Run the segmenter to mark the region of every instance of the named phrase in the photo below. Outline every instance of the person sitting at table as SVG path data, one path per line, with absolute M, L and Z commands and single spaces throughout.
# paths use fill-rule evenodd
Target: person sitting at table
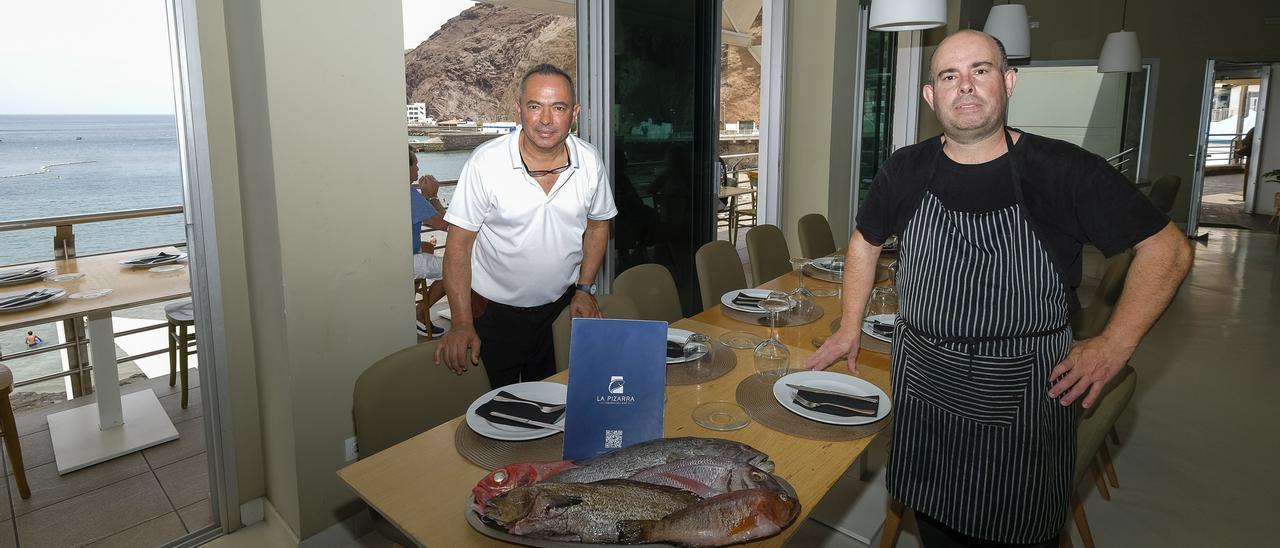
M 25 340 L 27 347 L 34 347 L 39 345 L 43 343 L 43 340 L 39 336 L 35 335 L 32 331 L 28 331 Z
M 428 173 L 420 176 L 417 156 L 410 148 L 409 155 L 410 181 L 416 181 L 417 189 L 410 188 L 410 197 L 412 224 L 413 278 L 418 279 L 441 280 L 430 285 L 423 301 L 417 304 L 415 317 L 421 318 L 424 311 L 444 297 L 443 270 L 443 260 L 434 254 L 435 244 L 431 242 L 422 242 L 421 231 L 423 224 L 439 230 L 447 230 L 448 224 L 443 219 L 446 209 L 439 200 L 438 195 L 440 185 L 437 179 Z M 416 320 L 418 336 L 428 336 L 428 326 L 420 320 Z M 430 336 L 437 337 L 445 333 L 444 329 L 432 323 L 430 327 Z

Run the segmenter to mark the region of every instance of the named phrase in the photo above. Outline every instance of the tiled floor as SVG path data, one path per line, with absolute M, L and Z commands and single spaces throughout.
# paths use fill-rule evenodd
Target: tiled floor
M 32 494 L 29 499 L 20 499 L 7 454 L 2 461 L 7 480 L 0 497 L 0 547 L 133 546 L 159 546 L 211 524 L 203 423 L 198 376 L 192 375 L 187 410 L 180 407 L 180 390 L 168 386 L 166 377 L 122 386 L 122 393 L 153 389 L 181 435 L 179 439 L 65 475 L 58 475 L 46 420 L 47 415 L 96 401 L 90 396 L 17 415 L 24 465 Z

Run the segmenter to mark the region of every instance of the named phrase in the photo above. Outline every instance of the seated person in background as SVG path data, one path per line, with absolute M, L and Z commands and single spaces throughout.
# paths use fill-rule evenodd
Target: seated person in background
M 29 347 L 34 347 L 44 342 L 40 337 L 35 335 L 32 331 L 28 331 L 28 332 L 25 338 L 26 345 Z
M 446 230 L 448 225 L 443 219 L 445 208 L 438 198 L 439 182 L 430 174 L 419 176 L 418 159 L 411 149 L 409 153 L 410 181 L 416 181 L 417 189 L 410 188 L 410 197 L 412 224 L 413 279 L 443 280 L 443 260 L 434 254 L 435 248 L 434 242 L 422 243 L 421 232 L 423 223 L 435 229 Z M 416 317 L 421 317 L 424 309 L 428 308 L 444 296 L 443 283 L 432 283 L 423 302 L 417 304 Z M 416 319 L 418 336 L 428 336 L 427 325 Z M 444 333 L 444 329 L 431 324 L 430 336 L 439 336 Z

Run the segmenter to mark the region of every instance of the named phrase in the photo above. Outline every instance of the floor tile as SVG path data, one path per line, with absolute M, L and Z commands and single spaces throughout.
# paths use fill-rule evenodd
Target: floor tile
M 55 461 L 55 456 L 53 452 L 52 443 L 49 431 L 45 429 L 25 436 L 20 437 L 24 469 L 29 469 Z M 7 474 L 11 475 L 15 469 L 10 462 L 7 450 L 2 451 Z
M 174 511 L 155 476 L 150 473 L 145 473 L 21 516 L 17 517 L 17 534 L 20 545 L 24 548 L 63 547 L 76 545 L 109 536 Z
M 16 548 L 16 534 L 13 520 L 6 520 L 1 522 L 0 523 L 0 548 Z
M 15 482 L 12 492 L 12 498 L 10 494 L 9 482 L 0 482 L 0 512 L 0 520 L 11 520 L 14 515 L 12 500 L 21 500 Z
M 207 461 L 205 453 L 201 453 L 197 455 L 155 470 L 156 475 L 173 505 L 179 509 L 209 497 Z
M 174 423 L 180 438 L 141 451 L 152 469 L 157 469 L 205 451 L 204 424 L 202 418 Z
M 188 534 L 176 512 L 171 512 L 109 536 L 89 543 L 86 547 L 99 548 L 136 548 L 160 546 L 180 538 Z
M 213 521 L 211 513 L 210 500 L 207 498 L 193 504 L 179 509 L 178 513 L 187 531 L 192 532 L 211 525 Z
M 59 475 L 55 463 L 50 463 L 27 470 L 27 476 L 32 495 L 30 499 L 24 500 L 13 496 L 15 515 L 20 516 L 119 481 L 149 472 L 147 464 L 140 453 L 134 453 L 64 475 Z M 17 491 L 16 483 L 13 476 L 8 476 L 9 489 L 16 495 Z
M 202 404 L 200 392 L 198 388 L 190 388 L 188 395 L 188 406 L 185 410 L 181 408 L 181 395 L 180 391 L 175 393 L 163 396 L 159 398 L 160 403 L 172 421 L 175 423 L 193 419 L 202 416 Z

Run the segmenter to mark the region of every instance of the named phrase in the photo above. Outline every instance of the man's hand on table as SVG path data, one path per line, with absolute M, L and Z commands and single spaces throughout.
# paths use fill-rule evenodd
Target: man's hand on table
M 857 371 L 856 359 L 859 354 L 861 331 L 857 330 L 840 329 L 831 335 L 818 350 L 809 356 L 804 363 L 804 368 L 808 370 L 825 369 L 841 358 L 847 359 L 847 366 L 850 373 L 856 375 Z
M 571 317 L 576 318 L 604 318 L 599 309 L 598 304 L 594 296 L 584 291 L 575 290 L 570 305 Z
M 1072 348 L 1067 357 L 1050 372 L 1050 379 L 1058 379 L 1049 390 L 1050 398 L 1058 398 L 1061 405 L 1070 405 L 1087 392 L 1082 404 L 1085 409 L 1091 407 L 1100 395 L 1101 391 L 1126 363 L 1136 347 L 1125 345 L 1103 335 L 1077 342 Z
M 472 325 L 459 325 L 455 323 L 450 330 L 443 335 L 435 351 L 435 362 L 437 366 L 442 364 L 459 375 L 467 371 L 468 366 L 479 364 L 481 341 Z

